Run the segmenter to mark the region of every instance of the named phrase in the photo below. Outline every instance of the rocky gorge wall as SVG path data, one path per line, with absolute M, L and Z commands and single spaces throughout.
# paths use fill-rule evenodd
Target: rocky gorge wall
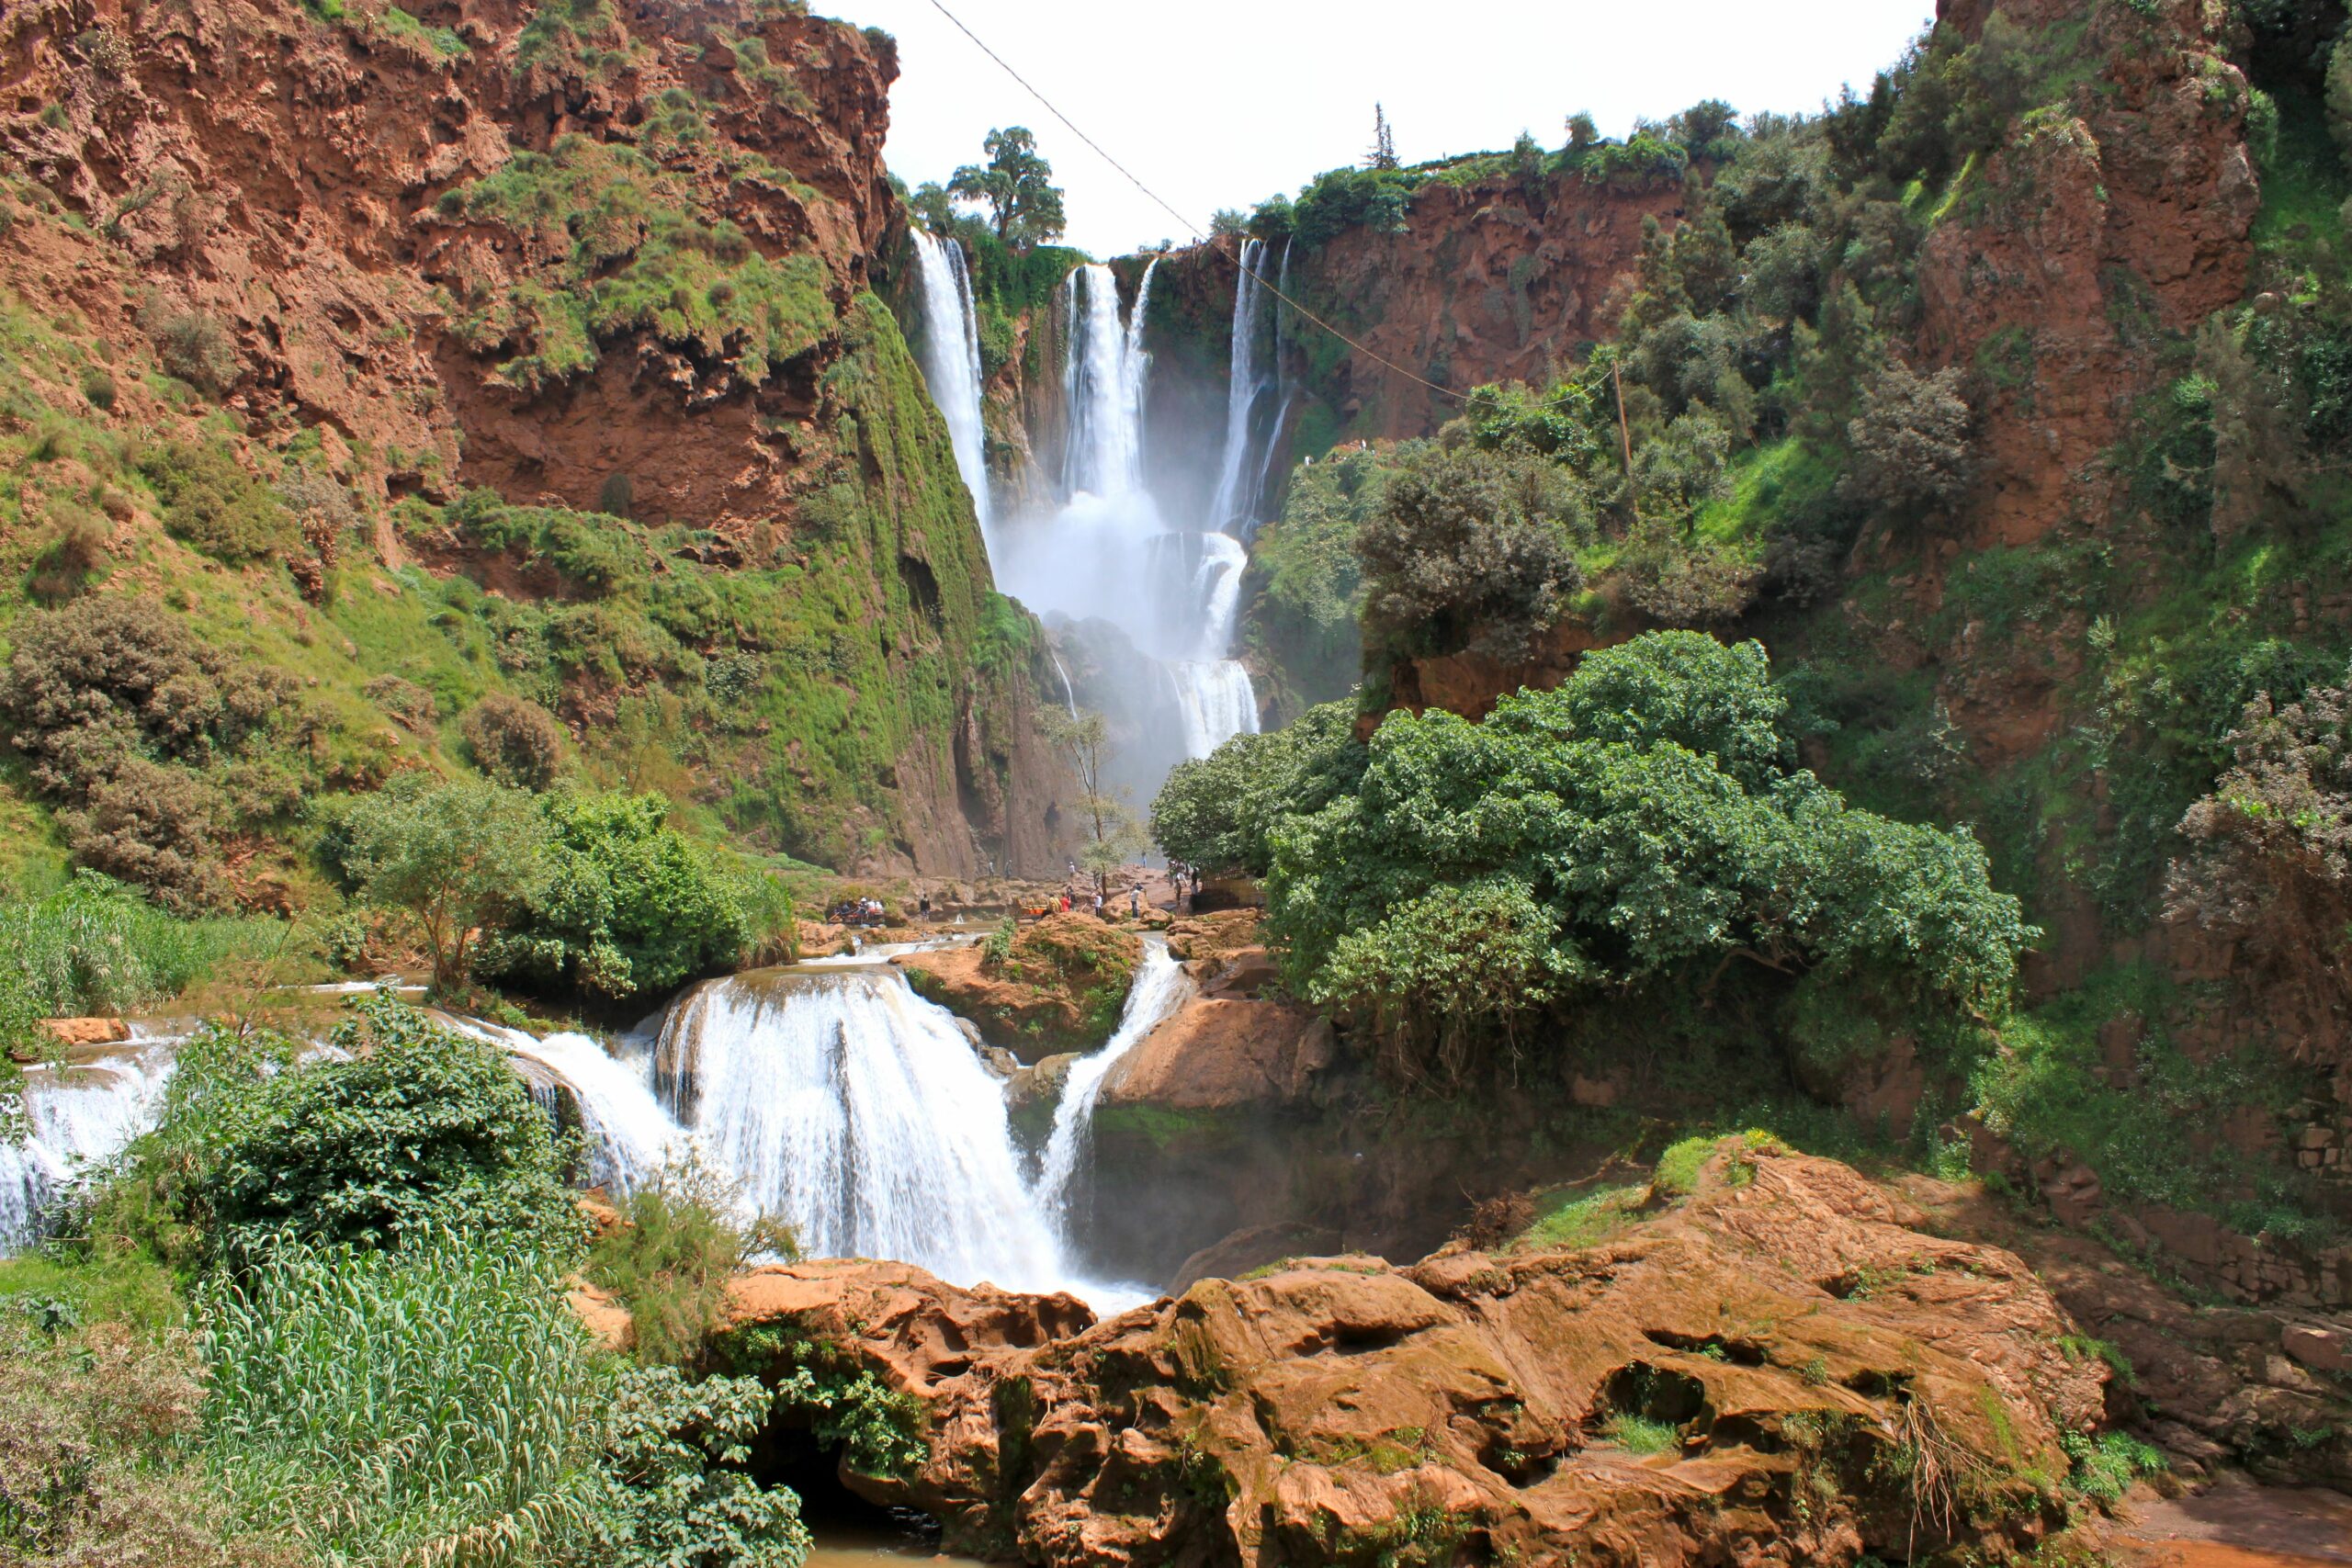
M 267 482 L 299 464 L 346 487 L 368 542 L 364 567 L 326 547 L 363 595 L 443 597 L 455 578 L 564 622 L 546 663 L 446 678 L 522 687 L 557 710 L 592 757 L 652 727 L 688 775 L 677 784 L 748 840 L 851 868 L 957 875 L 1052 866 L 1062 848 L 1048 820 L 1066 781 L 1034 730 L 1034 686 L 1046 669 L 1031 624 L 997 594 L 946 440 L 894 321 L 867 293 L 899 217 L 880 158 L 896 56 L 890 41 L 773 0 L 737 6 L 448 3 L 409 13 L 362 1 L 331 19 L 275 0 L 36 0 L 0 21 L 0 141 L 13 167 L 0 272 L 17 305 L 55 319 L 63 338 L 45 396 L 116 441 L 200 433 Z M 584 519 L 582 548 L 549 552 L 472 527 L 446 509 L 473 491 Z M 100 592 L 198 570 L 146 514 L 129 518 Z M 258 564 L 236 574 L 265 624 L 350 614 L 322 591 L 306 612 L 279 568 Z M 330 685 L 403 671 L 355 634 Z M 172 322 L 201 334 L 209 366 L 157 364 Z M 101 407 L 74 390 L 74 362 L 118 364 Z M 26 500 L 70 490 L 72 476 L 33 457 Z M 6 519 L 20 555 L 40 547 L 39 505 Z M 628 571 L 584 562 L 597 548 L 622 552 Z

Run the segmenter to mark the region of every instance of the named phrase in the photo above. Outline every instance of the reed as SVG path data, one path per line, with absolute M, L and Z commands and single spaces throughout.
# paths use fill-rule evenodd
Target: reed
M 206 1415 L 211 1461 L 243 1517 L 329 1564 L 411 1564 L 495 1568 L 559 1557 L 591 1524 L 608 1383 L 582 1329 L 564 1309 L 554 1267 L 538 1258 L 511 1255 L 480 1240 L 435 1234 L 391 1252 L 283 1243 L 209 1290 L 201 1306 L 209 1377 Z

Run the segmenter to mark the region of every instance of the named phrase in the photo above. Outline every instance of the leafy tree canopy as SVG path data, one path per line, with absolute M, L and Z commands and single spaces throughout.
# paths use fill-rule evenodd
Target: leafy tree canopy
M 953 196 L 983 203 L 992 213 L 996 238 L 1018 248 L 1053 243 L 1062 235 L 1067 225 L 1061 189 L 1052 184 L 1052 165 L 1037 152 L 1034 134 L 1023 127 L 992 130 L 983 142 L 989 162 L 957 168 L 946 187 Z
M 176 1084 L 159 1134 L 177 1208 L 209 1238 L 210 1251 L 232 1257 L 254 1256 L 280 1235 L 325 1244 L 391 1245 L 434 1230 L 499 1235 L 517 1249 L 569 1254 L 582 1238 L 579 1213 L 560 1175 L 563 1160 L 550 1122 L 498 1047 L 447 1027 L 413 1007 L 384 995 L 363 999 L 331 1038 L 337 1058 L 293 1061 L 290 1051 L 217 1037 L 206 1043 L 188 1087 Z
M 1267 865 L 1271 926 L 1302 995 L 1369 1025 L 1398 1077 L 1467 1075 L 1563 1010 L 1667 987 L 1704 991 L 1760 981 L 1790 1043 L 1821 1056 L 1858 1048 L 1876 1027 L 1942 1027 L 2000 1005 L 2031 932 L 2013 898 L 1991 889 L 1984 852 L 1968 833 L 1901 823 L 1855 809 L 1792 761 L 1764 649 L 1752 643 L 1728 648 L 1696 633 L 1656 633 L 1589 657 L 1560 690 L 1507 697 L 1482 725 L 1442 712 L 1391 715 L 1356 761 L 1330 717 L 1286 737 L 1245 738 L 1172 778 L 1155 810 L 1164 839 Z M 1811 1038 L 1826 1019 L 1839 1020 L 1838 1038 Z
M 742 886 L 714 865 L 709 855 L 668 824 L 669 803 L 661 796 L 558 793 L 540 796 L 536 803 L 547 832 L 546 873 L 526 893 L 508 929 L 485 938 L 478 966 L 485 973 L 574 987 L 584 992 L 617 998 L 666 990 L 734 960 L 752 941 L 752 920 Z

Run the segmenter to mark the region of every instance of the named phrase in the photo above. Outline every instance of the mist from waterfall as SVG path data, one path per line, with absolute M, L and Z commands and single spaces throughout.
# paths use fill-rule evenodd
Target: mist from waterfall
M 1117 277 L 1107 265 L 1080 265 L 1066 278 L 1056 304 L 1068 350 L 1061 378 L 1068 426 L 1059 475 L 1064 502 L 1052 513 L 1007 521 L 992 558 L 1001 584 L 1065 635 L 1090 625 L 1115 629 L 1087 677 L 1085 704 L 1104 711 L 1119 728 L 1123 781 L 1147 799 L 1175 762 L 1205 755 L 1232 735 L 1258 728 L 1256 695 L 1247 670 L 1230 657 L 1247 557 L 1241 543 L 1207 518 L 1191 524 L 1170 519 L 1146 481 L 1146 415 L 1152 371 L 1146 335 L 1159 259 L 1146 264 L 1132 304 L 1123 310 Z M 1245 513 L 1255 499 L 1249 431 L 1227 434 L 1227 468 L 1212 512 Z M 1236 331 L 1236 353 L 1254 356 L 1257 333 Z M 1253 288 L 1247 311 L 1255 319 L 1262 291 Z
M 961 244 L 915 229 L 910 234 L 917 257 L 923 308 L 922 367 L 934 401 L 947 424 L 958 469 L 970 493 L 983 539 L 993 555 L 994 521 L 990 483 L 986 462 L 983 409 L 984 386 L 972 284 Z

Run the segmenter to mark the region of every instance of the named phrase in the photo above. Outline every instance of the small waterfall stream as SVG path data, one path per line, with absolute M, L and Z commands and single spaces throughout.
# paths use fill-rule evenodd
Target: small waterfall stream
M 1170 953 L 1163 937 L 1146 937 L 1146 950 L 1114 1035 L 1102 1048 L 1072 1066 L 1064 1085 L 1040 1168 L 1035 1191 L 1055 1212 L 1067 1215 L 1073 1183 L 1087 1153 L 1094 1112 L 1110 1068 L 1170 1017 L 1194 993 L 1192 981 Z
M 995 549 L 991 488 L 986 463 L 982 406 L 984 389 L 972 286 L 961 244 L 914 229 L 910 235 L 917 255 L 924 310 L 922 364 L 933 396 L 947 425 L 959 472 L 970 492 L 983 539 L 993 555 Z
M 168 1042 L 134 1040 L 97 1060 L 61 1068 L 40 1064 L 25 1070 L 24 1104 L 27 1138 L 21 1144 L 0 1143 L 0 1257 L 40 1239 L 43 1210 L 76 1176 L 109 1159 L 154 1122 L 174 1064 Z

